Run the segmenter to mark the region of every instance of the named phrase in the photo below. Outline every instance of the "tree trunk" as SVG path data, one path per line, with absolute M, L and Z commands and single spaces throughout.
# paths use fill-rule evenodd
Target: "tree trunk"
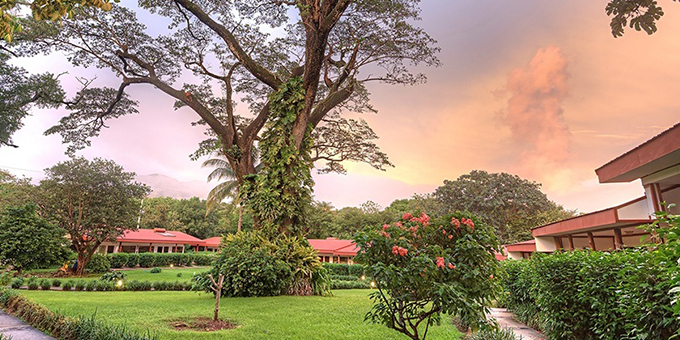
M 77 256 L 77 262 L 76 273 L 75 271 L 76 276 L 82 276 L 85 268 L 86 262 L 85 257 L 86 259 L 86 254 L 81 253 L 79 252 Z
M 243 207 L 239 202 L 239 211 L 237 227 L 237 232 L 240 232 L 242 227 L 242 221 Z
M 214 321 L 218 321 L 219 319 L 219 310 L 221 295 L 221 286 L 218 290 L 217 288 L 216 295 L 215 306 L 213 319 Z

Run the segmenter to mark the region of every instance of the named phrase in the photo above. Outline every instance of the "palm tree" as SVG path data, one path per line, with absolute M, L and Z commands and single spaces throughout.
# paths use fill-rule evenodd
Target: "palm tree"
M 219 181 L 225 180 L 217 185 L 209 192 L 207 200 L 207 209 L 206 214 L 208 213 L 228 197 L 233 198 L 233 203 L 237 205 L 239 214 L 237 228 L 237 232 L 241 231 L 243 210 L 238 193 L 239 193 L 239 185 L 234 172 L 226 158 L 223 154 L 216 153 L 214 158 L 206 160 L 201 167 L 213 167 L 214 169 L 208 176 L 208 182 L 216 179 Z M 256 173 L 262 169 L 262 164 L 257 164 L 255 167 Z M 253 147 L 254 159 L 257 159 L 257 150 Z

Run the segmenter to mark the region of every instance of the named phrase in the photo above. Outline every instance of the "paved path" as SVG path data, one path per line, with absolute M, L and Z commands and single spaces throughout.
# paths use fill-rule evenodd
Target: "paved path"
M 0 334 L 11 337 L 12 340 L 53 340 L 55 339 L 26 324 L 23 321 L 0 310 Z
M 498 323 L 501 328 L 510 328 L 516 334 L 517 339 L 528 340 L 544 340 L 548 338 L 533 329 L 514 319 L 514 314 L 513 314 L 504 308 L 491 308 L 491 312 L 489 316 L 495 319 Z

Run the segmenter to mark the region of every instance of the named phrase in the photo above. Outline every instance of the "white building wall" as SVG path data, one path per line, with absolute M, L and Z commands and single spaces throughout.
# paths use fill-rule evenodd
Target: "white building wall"
M 552 252 L 556 250 L 556 247 L 554 239 L 551 235 L 550 237 L 535 237 L 536 243 L 536 251 L 539 252 Z

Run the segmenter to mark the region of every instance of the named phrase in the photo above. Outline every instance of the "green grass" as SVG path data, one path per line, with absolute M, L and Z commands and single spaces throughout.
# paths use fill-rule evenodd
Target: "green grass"
M 166 267 L 162 267 L 161 273 L 156 273 L 154 274 L 150 273 L 151 268 L 127 270 L 122 270 L 126 275 L 126 281 L 136 280 L 143 281 L 168 281 L 172 282 L 177 281 L 189 281 L 195 272 L 196 273 L 207 271 L 211 266 L 195 266 L 193 267 L 176 267 L 172 268 Z M 86 280 L 95 280 L 100 278 L 104 274 L 89 274 L 81 278 L 77 277 L 67 278 L 63 278 L 66 280 L 70 279 L 77 280 L 81 279 Z M 178 272 L 182 274 L 182 277 L 177 277 Z
M 21 291 L 22 294 L 56 312 L 71 316 L 82 315 L 89 316 L 96 312 L 97 317 L 112 323 L 121 324 L 143 331 L 147 329 L 157 333 L 161 339 L 375 339 L 393 339 L 406 337 L 384 326 L 364 322 L 364 314 L 372 307 L 368 295 L 371 290 L 337 290 L 332 297 L 296 297 L 290 296 L 247 298 L 224 298 L 221 303 L 220 316 L 241 326 L 235 329 L 208 333 L 188 331 L 176 331 L 168 325 L 168 321 L 198 316 L 211 317 L 214 305 L 214 296 L 203 293 L 189 292 L 74 292 L 44 291 Z M 448 318 L 442 317 L 442 325 L 431 327 L 427 339 L 457 339 L 460 335 Z

